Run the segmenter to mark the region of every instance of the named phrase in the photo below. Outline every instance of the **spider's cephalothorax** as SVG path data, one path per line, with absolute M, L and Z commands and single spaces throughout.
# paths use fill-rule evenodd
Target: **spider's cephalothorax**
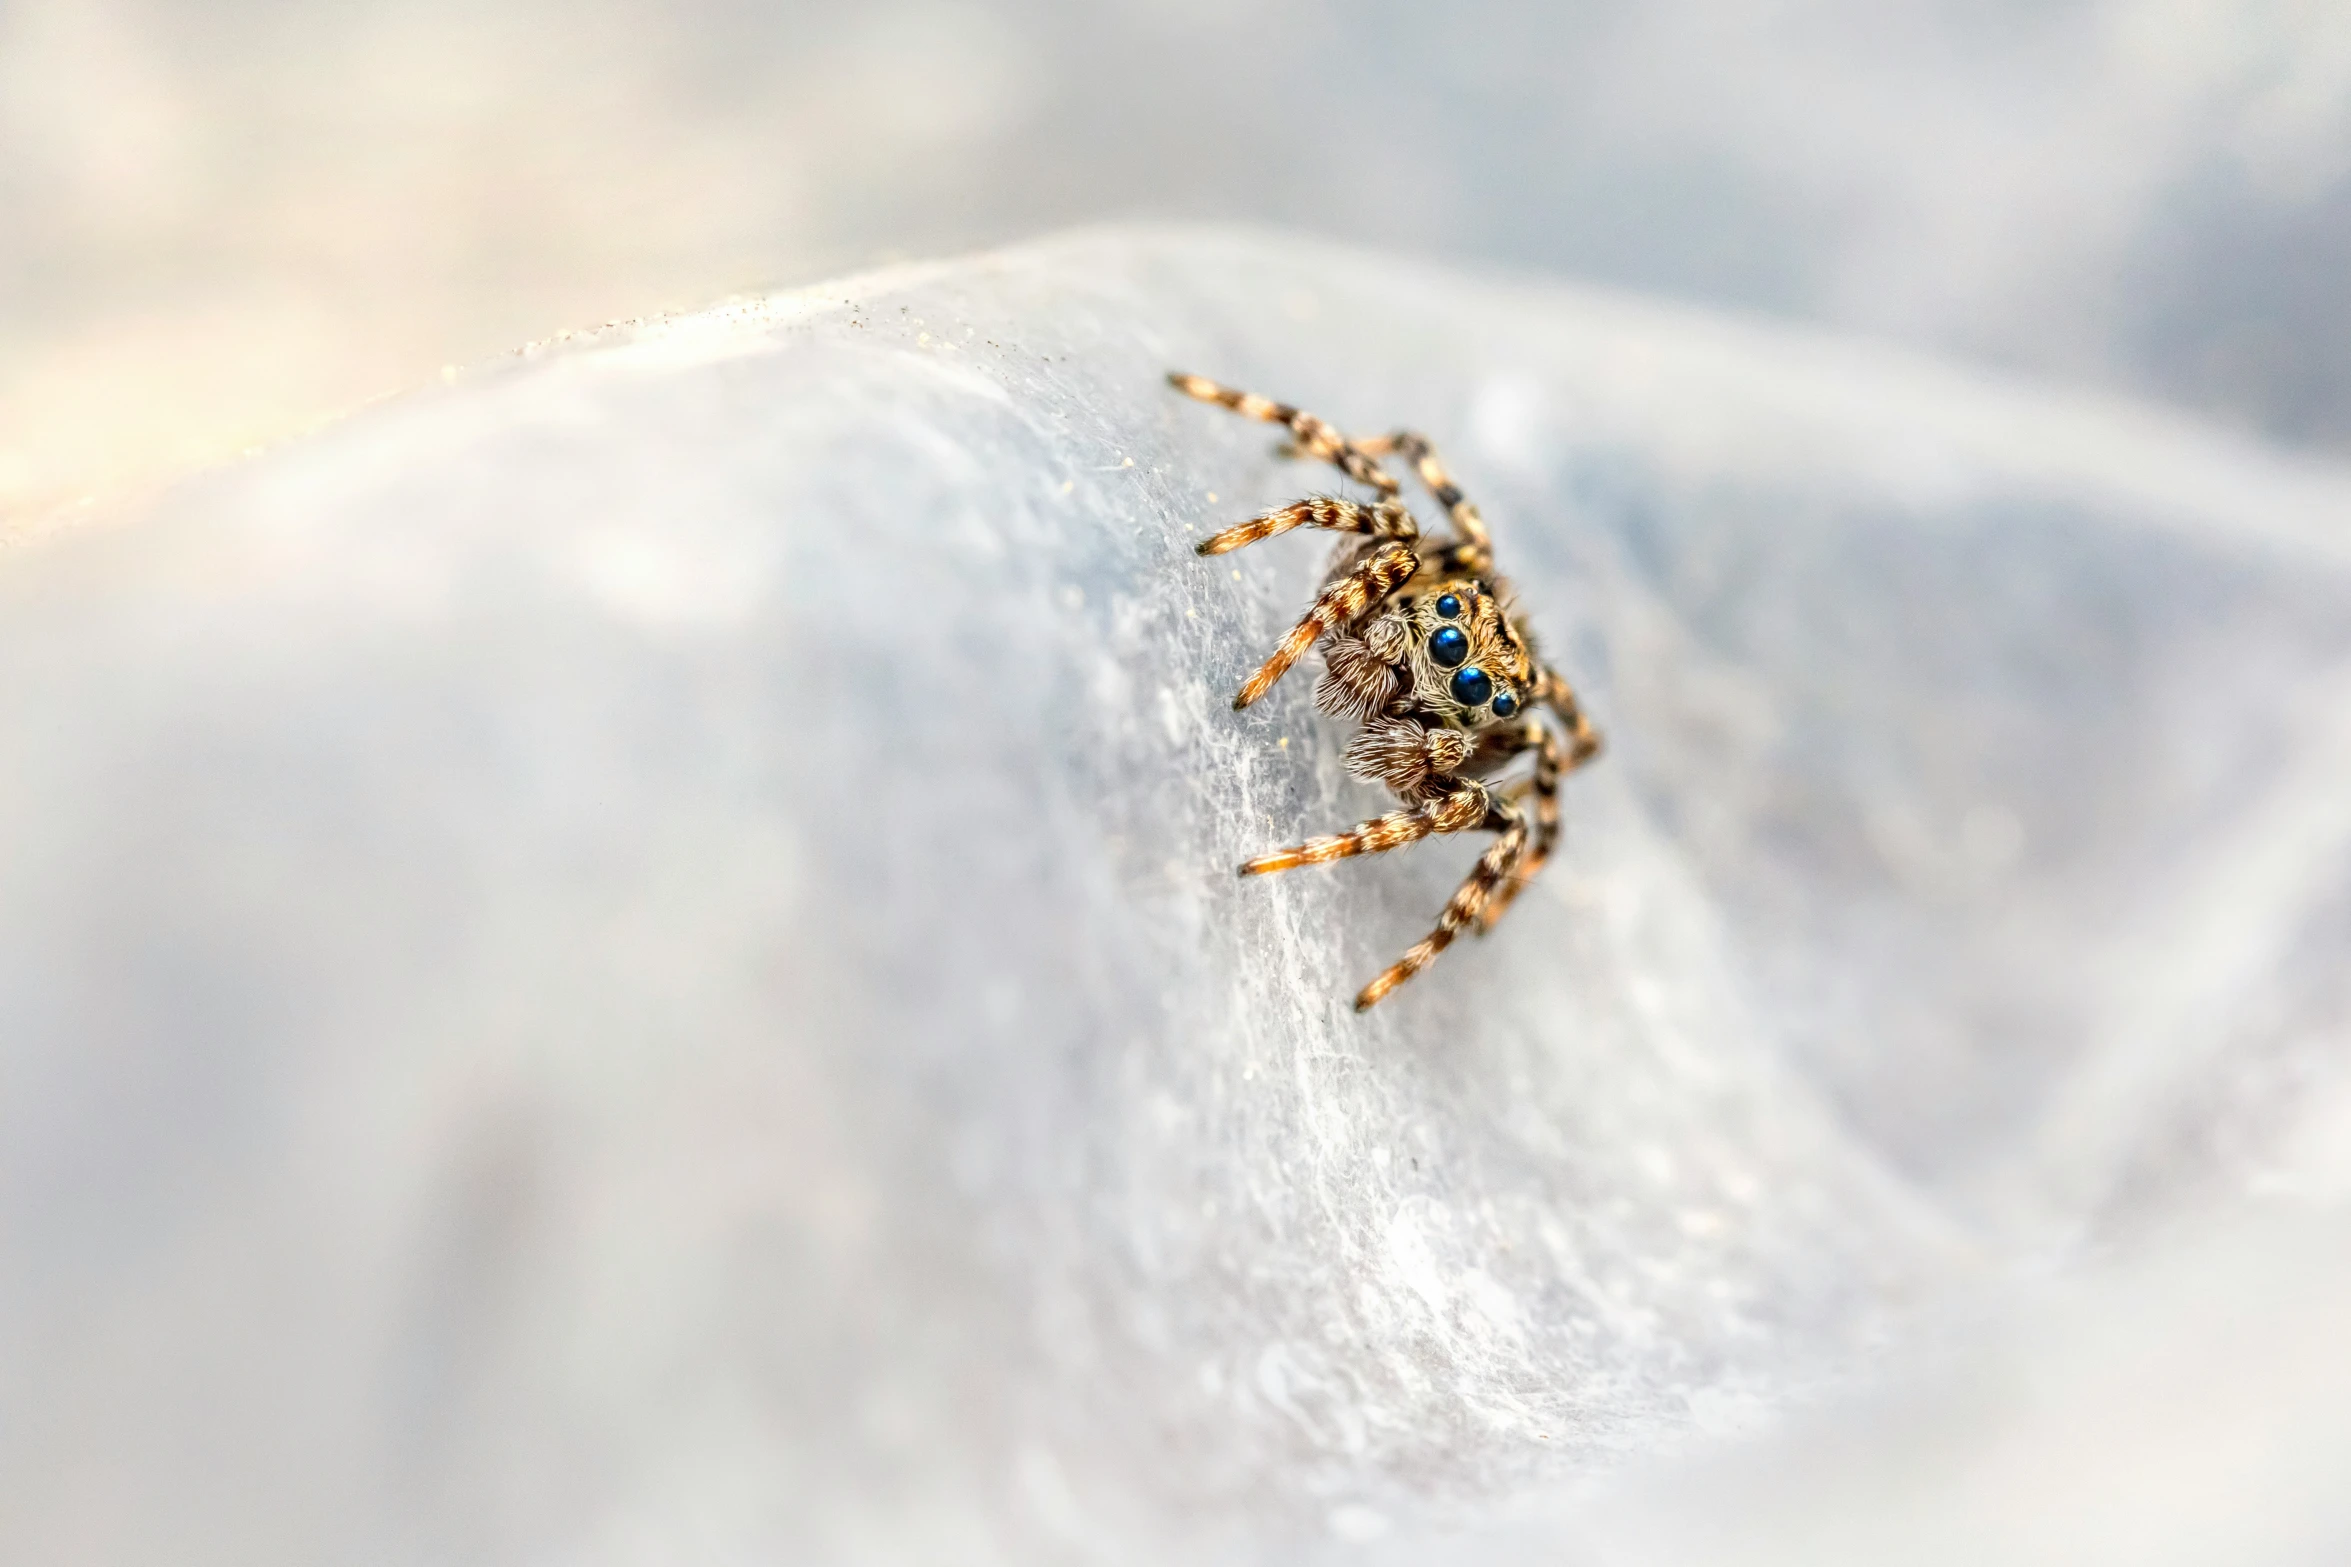
M 1240 867 L 1245 877 L 1392 849 L 1434 834 L 1489 830 L 1498 836 L 1442 911 L 1432 932 L 1362 990 L 1354 1005 L 1365 1010 L 1430 963 L 1463 927 L 1487 931 L 1543 865 L 1557 840 L 1559 777 L 1597 755 L 1601 741 L 1566 681 L 1541 663 L 1528 636 L 1515 624 L 1508 589 L 1493 573 L 1490 540 L 1480 515 L 1455 486 L 1425 439 L 1409 431 L 1351 441 L 1323 420 L 1289 406 L 1180 372 L 1168 378 L 1183 393 L 1289 429 L 1289 454 L 1329 461 L 1378 497 L 1367 504 L 1326 496 L 1294 502 L 1227 529 L 1198 545 L 1201 555 L 1222 554 L 1305 525 L 1348 534 L 1311 609 L 1235 696 L 1236 709 L 1255 702 L 1318 642 L 1326 665 L 1314 695 L 1324 711 L 1363 726 L 1345 750 L 1350 771 L 1389 787 L 1407 807 L 1343 832 L 1258 857 Z M 1399 484 L 1377 460 L 1392 453 L 1408 462 L 1448 516 L 1449 536 L 1428 538 L 1398 498 Z M 1528 752 L 1535 759 L 1531 773 L 1503 784 L 1489 781 L 1511 760 Z

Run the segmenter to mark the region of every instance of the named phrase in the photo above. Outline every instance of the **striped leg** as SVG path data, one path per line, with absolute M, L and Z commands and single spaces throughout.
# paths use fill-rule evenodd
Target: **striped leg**
M 1487 823 L 1500 826 L 1500 834 L 1441 912 L 1433 931 L 1364 988 L 1355 1001 L 1356 1011 L 1366 1011 L 1429 965 L 1451 942 L 1461 927 L 1477 923 L 1495 892 L 1511 878 L 1529 843 L 1527 824 L 1514 805 L 1498 802 L 1493 807 Z
M 1399 482 L 1359 447 L 1326 421 L 1289 405 L 1227 387 L 1203 377 L 1172 371 L 1167 378 L 1176 388 L 1197 399 L 1218 404 L 1250 418 L 1286 426 L 1292 436 L 1297 454 L 1330 461 L 1351 479 L 1375 489 L 1383 499 L 1397 495 Z
M 1569 768 L 1579 767 L 1598 755 L 1602 748 L 1601 736 L 1582 710 L 1573 690 L 1566 680 L 1545 666 L 1538 673 L 1534 697 L 1558 716 L 1569 732 L 1570 745 Z
M 1218 533 L 1197 545 L 1197 553 L 1206 556 L 1220 555 L 1269 539 L 1301 526 L 1410 542 L 1418 539 L 1418 527 L 1403 506 L 1390 498 L 1372 507 L 1333 497 L 1313 497 L 1268 511 Z
M 1408 430 L 1381 437 L 1371 437 L 1357 443 L 1358 449 L 1373 457 L 1393 452 L 1411 462 L 1422 483 L 1446 511 L 1458 539 L 1485 555 L 1490 549 L 1489 537 L 1478 508 L 1464 497 L 1424 436 Z
M 1345 833 L 1315 837 L 1299 845 L 1254 858 L 1239 867 L 1242 877 L 1267 874 L 1369 853 L 1386 852 L 1433 835 L 1472 830 L 1487 821 L 1494 807 L 1486 788 L 1473 781 L 1457 780 L 1452 791 L 1413 809 L 1389 813 Z
M 1478 919 L 1476 933 L 1482 935 L 1496 924 L 1522 889 L 1540 873 L 1556 843 L 1559 830 L 1558 790 L 1563 768 L 1563 754 L 1557 739 L 1547 727 L 1530 722 L 1527 726 L 1529 744 L 1536 752 L 1536 766 L 1528 786 L 1534 805 L 1535 819 L 1531 843 L 1525 856 L 1496 891 Z
M 1537 752 L 1536 768 L 1527 786 L 1535 802 L 1536 822 L 1532 845 L 1525 861 L 1498 892 L 1479 922 L 1480 935 L 1496 923 L 1518 894 L 1541 871 L 1557 841 L 1559 829 L 1558 793 L 1561 776 L 1590 762 L 1602 748 L 1597 732 L 1574 704 L 1571 692 L 1561 698 L 1572 713 L 1570 746 L 1566 749 L 1548 728 L 1530 723 L 1531 743 Z M 1564 683 L 1545 669 L 1541 678 L 1565 689 Z
M 1368 610 L 1380 604 L 1419 570 L 1419 560 L 1411 547 L 1401 541 L 1381 544 L 1367 559 L 1324 589 L 1315 603 L 1265 662 L 1242 686 L 1233 703 L 1236 710 L 1246 708 L 1260 698 L 1324 635 L 1352 627 Z

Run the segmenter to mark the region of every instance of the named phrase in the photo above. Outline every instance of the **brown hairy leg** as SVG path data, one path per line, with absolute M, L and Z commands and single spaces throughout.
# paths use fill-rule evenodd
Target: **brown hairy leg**
M 1581 766 L 1598 755 L 1602 749 L 1601 736 L 1581 709 L 1573 689 L 1565 679 L 1547 666 L 1539 670 L 1533 697 L 1557 716 L 1567 729 L 1570 743 L 1569 770 Z
M 1488 820 L 1495 806 L 1486 788 L 1472 780 L 1449 780 L 1452 788 L 1415 808 L 1385 814 L 1345 833 L 1312 837 L 1303 843 L 1254 858 L 1239 867 L 1243 877 L 1273 873 L 1365 854 L 1390 851 L 1430 836 L 1471 830 Z
M 1476 549 L 1480 570 L 1490 564 L 1490 540 L 1482 517 L 1475 505 L 1466 499 L 1437 456 L 1430 442 L 1423 436 L 1407 429 L 1386 436 L 1372 437 L 1356 443 L 1359 450 L 1374 458 L 1393 452 L 1411 462 L 1419 479 L 1445 511 L 1458 539 Z
M 1216 403 L 1252 419 L 1283 425 L 1292 433 L 1295 454 L 1330 461 L 1351 479 L 1374 488 L 1383 499 L 1395 497 L 1401 485 L 1370 456 L 1323 419 L 1286 404 L 1224 386 L 1204 377 L 1172 371 L 1167 378 L 1174 387 L 1201 401 Z
M 1518 895 L 1542 870 L 1555 846 L 1559 830 L 1558 789 L 1563 770 L 1563 753 L 1557 737 L 1544 725 L 1529 721 L 1525 731 L 1527 745 L 1536 752 L 1535 770 L 1525 786 L 1534 803 L 1534 827 L 1529 847 L 1523 859 L 1496 890 L 1478 917 L 1475 934 L 1483 935 L 1496 924 Z
M 1220 555 L 1269 539 L 1301 526 L 1412 543 L 1420 537 L 1417 525 L 1403 506 L 1392 499 L 1368 506 L 1335 497 L 1313 497 L 1265 512 L 1223 530 L 1196 546 L 1197 553 L 1204 556 Z
M 1479 922 L 1478 933 L 1482 935 L 1498 921 L 1520 891 L 1540 873 L 1554 848 L 1559 834 L 1559 787 L 1562 776 L 1589 763 L 1602 750 L 1598 734 L 1567 693 L 1563 699 L 1572 715 L 1569 747 L 1563 748 L 1559 739 L 1548 727 L 1528 721 L 1528 743 L 1536 752 L 1536 768 L 1524 788 L 1535 804 L 1535 831 L 1527 858 L 1495 895 Z M 1565 684 L 1546 669 L 1541 678 L 1557 684 L 1564 692 Z
M 1497 890 L 1511 879 L 1528 846 L 1528 826 L 1517 808 L 1507 802 L 1493 802 L 1483 824 L 1497 829 L 1501 835 L 1486 851 L 1441 912 L 1433 930 L 1361 991 L 1354 1002 L 1356 1011 L 1365 1011 L 1428 966 L 1451 942 L 1461 927 L 1477 923 Z
M 1408 544 L 1393 541 L 1379 545 L 1368 558 L 1325 588 L 1309 610 L 1258 670 L 1243 685 L 1232 703 L 1236 710 L 1246 708 L 1260 698 L 1325 634 L 1351 627 L 1371 609 L 1384 602 L 1419 570 L 1420 560 Z

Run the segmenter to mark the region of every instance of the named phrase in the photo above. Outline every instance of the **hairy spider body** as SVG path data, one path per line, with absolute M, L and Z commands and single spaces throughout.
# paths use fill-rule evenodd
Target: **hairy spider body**
M 1391 850 L 1433 835 L 1480 831 L 1497 835 L 1425 937 L 1361 991 L 1354 1006 L 1365 1011 L 1432 962 L 1464 927 L 1482 935 L 1542 867 L 1557 841 L 1559 778 L 1598 755 L 1601 741 L 1567 682 L 1539 660 L 1532 638 L 1517 625 L 1508 585 L 1494 575 L 1490 541 L 1481 516 L 1451 479 L 1425 438 L 1410 431 L 1352 441 L 1311 413 L 1176 372 L 1168 378 L 1181 392 L 1289 430 L 1288 454 L 1327 461 L 1378 496 L 1369 504 L 1319 495 L 1268 511 L 1202 541 L 1198 553 L 1217 556 L 1305 526 L 1347 535 L 1311 608 L 1237 693 L 1235 709 L 1252 705 L 1318 643 L 1325 663 L 1314 697 L 1323 712 L 1362 725 L 1344 752 L 1350 771 L 1390 788 L 1404 807 L 1353 828 L 1256 857 L 1239 867 L 1245 877 Z M 1391 454 L 1406 460 L 1447 515 L 1449 534 L 1431 539 L 1398 498 L 1400 484 L 1378 461 Z M 1532 772 L 1503 784 L 1494 776 L 1529 753 Z

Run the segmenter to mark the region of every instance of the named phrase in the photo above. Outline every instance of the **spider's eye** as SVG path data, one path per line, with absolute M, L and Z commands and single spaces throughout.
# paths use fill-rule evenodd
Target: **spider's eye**
M 1493 693 L 1493 683 L 1484 671 L 1474 664 L 1458 670 L 1450 683 L 1450 691 L 1455 700 L 1465 707 L 1473 708 L 1482 706 Z
M 1430 657 L 1439 667 L 1448 668 L 1460 665 L 1468 655 L 1469 642 L 1465 633 L 1457 627 L 1447 626 L 1439 629 L 1431 638 L 1429 644 Z
M 1461 600 L 1453 593 L 1446 593 L 1437 598 L 1434 606 L 1437 614 L 1442 618 L 1451 619 L 1458 617 L 1462 609 Z
M 1519 705 L 1518 700 L 1510 690 L 1504 689 L 1493 697 L 1492 709 L 1496 717 L 1506 719 L 1512 716 L 1517 710 Z

